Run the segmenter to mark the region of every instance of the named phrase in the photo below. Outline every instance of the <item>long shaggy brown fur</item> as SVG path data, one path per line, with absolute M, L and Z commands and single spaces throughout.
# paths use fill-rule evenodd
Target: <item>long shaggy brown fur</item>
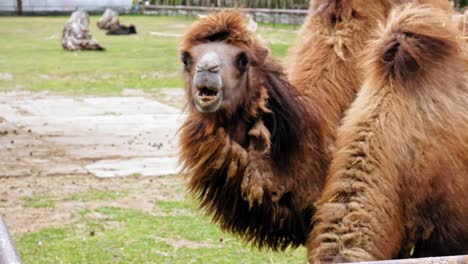
M 314 263 L 320 261 L 359 261 L 409 257 L 413 248 L 415 257 L 463 254 L 468 254 L 468 158 L 468 63 L 456 25 L 452 23 L 446 12 L 430 8 L 409 5 L 394 9 L 387 24 L 381 31 L 378 39 L 371 43 L 366 65 L 369 75 L 338 130 L 336 149 L 325 187 L 317 205 L 317 211 L 314 217 L 314 228 L 307 244 L 309 262 Z
M 309 14 L 300 31 L 289 60 L 288 77 L 292 84 L 297 87 L 299 91 L 311 99 L 316 107 L 321 110 L 324 127 L 324 135 L 327 146 L 332 146 L 335 139 L 336 128 L 343 115 L 344 111 L 349 107 L 362 83 L 362 75 L 358 65 L 359 58 L 378 23 L 384 21 L 392 5 L 398 1 L 384 0 L 352 0 L 348 1 L 338 0 L 311 0 L 309 8 Z
M 220 12 L 201 19 L 193 24 L 188 30 L 181 43 L 181 53 L 184 54 L 196 45 L 213 42 L 224 42 L 240 48 L 247 53 L 251 59 L 251 67 L 248 73 L 249 84 L 240 104 L 209 114 L 197 112 L 192 105 L 188 107 L 188 117 L 180 132 L 180 158 L 184 168 L 190 179 L 189 188 L 199 201 L 202 209 L 218 224 L 225 230 L 232 232 L 259 247 L 269 247 L 275 249 L 284 249 L 289 246 L 297 246 L 304 243 L 311 229 L 310 219 L 314 210 L 312 205 L 322 187 L 326 168 L 322 162 L 323 151 L 320 125 L 317 111 L 305 107 L 307 103 L 287 81 L 279 63 L 267 57 L 267 50 L 247 28 L 243 16 L 234 12 Z M 262 203 L 249 204 L 242 195 L 242 184 L 248 163 L 256 160 L 254 154 L 249 151 L 254 143 L 253 138 L 259 134 L 272 135 L 267 140 L 271 146 L 271 151 L 267 157 L 259 157 L 264 160 L 276 179 L 288 190 L 279 201 L 273 202 L 271 197 L 275 195 L 266 191 Z M 190 101 L 192 94 L 187 91 L 187 95 Z M 187 89 L 191 84 L 187 80 Z
M 430 4 L 449 13 L 454 13 L 453 8 L 448 0 L 310 0 L 309 14 L 299 33 L 299 37 L 293 47 L 293 51 L 289 59 L 288 78 L 295 87 L 303 94 L 310 98 L 316 108 L 321 111 L 324 125 L 324 135 L 326 144 L 332 150 L 335 139 L 336 131 L 346 109 L 348 109 L 361 85 L 364 77 L 362 69 L 359 65 L 361 56 L 366 53 L 365 49 L 366 45 L 374 36 L 374 32 L 379 24 L 384 23 L 392 7 L 398 5 L 409 2 L 416 2 L 420 4 Z

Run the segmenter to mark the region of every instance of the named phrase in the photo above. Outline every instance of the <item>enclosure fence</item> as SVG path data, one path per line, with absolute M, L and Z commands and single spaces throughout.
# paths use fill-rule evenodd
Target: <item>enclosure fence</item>
M 255 8 L 236 8 L 242 12 L 250 14 L 256 22 L 265 23 L 298 25 L 302 24 L 307 14 L 307 10 L 293 9 L 277 9 Z M 160 5 L 147 5 L 142 10 L 143 14 L 154 15 L 177 15 L 194 16 L 208 13 L 214 11 L 229 10 L 234 8 L 214 7 L 192 6 L 182 6 Z
M 309 0 L 153 0 L 149 1 L 144 1 L 152 5 L 161 5 L 184 6 L 193 6 L 216 7 L 235 7 L 256 8 L 279 9 L 307 9 Z

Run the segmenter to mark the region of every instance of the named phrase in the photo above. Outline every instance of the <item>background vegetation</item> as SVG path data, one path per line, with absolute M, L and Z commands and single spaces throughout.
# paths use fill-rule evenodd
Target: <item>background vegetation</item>
M 236 6 L 241 6 L 255 8 L 271 8 L 294 9 L 306 9 L 310 0 L 152 0 L 150 1 L 152 4 L 163 5 L 180 5 L 203 6 L 227 7 Z M 453 0 L 454 4 L 458 7 L 462 8 L 468 5 L 468 0 Z
M 106 36 L 104 31 L 99 31 L 95 24 L 99 17 L 91 17 L 90 30 L 96 40 L 107 49 L 103 52 L 71 52 L 63 51 L 60 43 L 62 28 L 69 17 L 0 17 L 0 44 L 2 48 L 0 55 L 0 90 L 13 89 L 64 91 L 80 94 L 107 93 L 119 93 L 122 89 L 135 88 L 142 89 L 149 92 L 164 88 L 173 88 L 182 87 L 181 68 L 177 49 L 179 38 L 189 24 L 193 22 L 193 17 L 124 16 L 120 19 L 123 24 L 134 23 L 139 34 L 130 36 Z M 296 33 L 292 26 L 278 25 L 274 28 L 270 25 L 259 25 L 259 34 L 269 46 L 273 55 L 280 59 L 284 58 L 291 43 L 295 39 Z

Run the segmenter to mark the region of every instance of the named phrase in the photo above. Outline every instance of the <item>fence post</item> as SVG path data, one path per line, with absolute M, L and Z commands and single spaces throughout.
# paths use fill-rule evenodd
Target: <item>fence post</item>
M 22 15 L 22 0 L 18 0 L 16 1 L 17 3 L 17 11 L 18 15 Z
M 21 264 L 21 261 L 10 236 L 6 226 L 1 216 L 0 217 L 0 263 L 13 264 Z

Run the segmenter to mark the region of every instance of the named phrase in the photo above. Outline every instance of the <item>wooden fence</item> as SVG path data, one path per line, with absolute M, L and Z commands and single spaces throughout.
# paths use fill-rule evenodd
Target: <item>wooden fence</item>
M 149 2 L 153 5 L 169 5 L 194 6 L 217 7 L 244 7 L 249 8 L 288 9 L 307 9 L 309 0 L 150 0 Z
M 307 14 L 307 10 L 297 9 L 277 9 L 255 8 L 239 8 L 237 9 L 245 13 L 251 14 L 256 22 L 278 24 L 286 24 L 297 25 L 302 24 Z M 215 11 L 225 10 L 229 10 L 234 8 L 211 7 L 195 6 L 182 6 L 160 5 L 148 5 L 143 8 L 142 12 L 145 14 L 156 15 L 176 15 L 195 16 L 200 14 L 204 14 Z
M 465 255 L 461 256 L 452 256 L 442 257 L 420 258 L 406 259 L 392 260 L 383 261 L 365 262 L 360 262 L 360 264 L 468 264 L 468 255 Z M 359 263 L 354 263 L 357 264 Z

